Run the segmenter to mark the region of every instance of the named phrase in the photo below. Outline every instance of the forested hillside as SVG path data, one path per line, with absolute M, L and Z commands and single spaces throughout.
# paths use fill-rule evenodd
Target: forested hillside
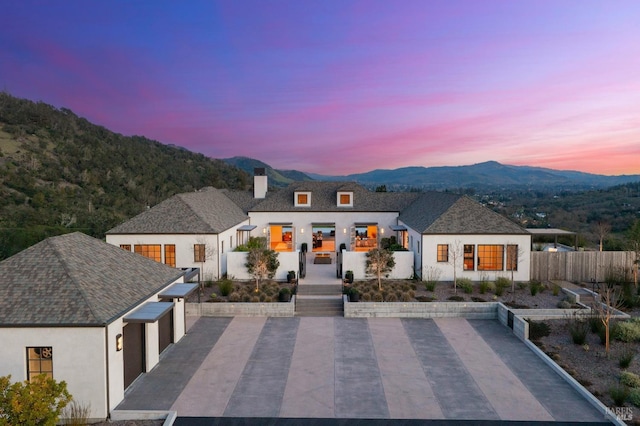
M 249 175 L 235 167 L 180 148 L 169 146 L 138 136 L 126 137 L 93 124 L 64 108 L 58 109 L 49 105 L 16 98 L 2 92 L 0 96 L 0 259 L 5 258 L 48 236 L 78 230 L 99 238 L 110 228 L 176 193 L 192 191 L 207 186 L 222 188 L 246 188 L 250 183 Z

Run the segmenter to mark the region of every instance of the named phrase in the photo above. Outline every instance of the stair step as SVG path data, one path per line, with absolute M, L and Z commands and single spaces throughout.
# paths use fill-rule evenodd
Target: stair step
M 342 293 L 342 285 L 299 285 L 297 291 L 298 294 L 303 295 L 337 295 Z

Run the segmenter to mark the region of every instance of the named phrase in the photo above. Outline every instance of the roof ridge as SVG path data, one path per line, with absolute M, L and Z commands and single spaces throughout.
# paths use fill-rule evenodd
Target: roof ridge
M 467 195 L 463 193 L 462 197 L 476 204 L 482 208 L 485 209 L 490 212 L 494 215 L 502 219 L 519 228 L 526 234 L 527 232 L 525 228 L 514 222 L 507 217 L 482 204 L 476 201 Z M 456 203 L 459 201 L 457 199 Z
M 99 323 L 105 323 L 101 319 L 96 313 L 93 306 L 89 301 L 89 299 L 81 285 L 77 282 L 74 275 L 70 273 L 67 262 L 64 260 L 65 258 L 58 248 L 54 243 L 54 239 L 56 241 L 60 238 L 65 236 L 63 235 L 56 237 L 46 240 L 47 244 L 51 245 L 55 253 L 57 259 L 61 264 L 64 269 L 66 274 L 70 279 L 73 283 L 75 288 L 79 291 L 85 303 L 94 319 Z M 83 233 L 78 232 L 77 232 L 71 234 L 81 234 Z
M 183 197 L 192 194 L 194 194 L 190 192 L 186 193 L 182 193 L 176 195 L 184 205 L 186 205 L 188 209 L 204 223 L 209 229 L 209 231 L 215 233 L 215 231 L 211 225 L 198 211 L 193 208 L 191 204 L 186 201 Z M 215 189 L 217 192 L 217 188 L 212 188 Z

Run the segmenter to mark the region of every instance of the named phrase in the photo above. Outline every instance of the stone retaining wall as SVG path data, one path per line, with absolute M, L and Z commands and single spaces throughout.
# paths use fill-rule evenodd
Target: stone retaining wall
M 496 319 L 497 315 L 497 302 L 444 302 L 440 303 L 436 302 L 365 302 L 349 303 L 345 296 L 344 311 L 344 317 L 350 318 L 390 317 L 401 318 L 425 318 L 448 317 L 462 317 L 470 319 Z
M 199 316 L 228 317 L 232 316 L 251 317 L 293 317 L 295 314 L 295 297 L 294 295 L 289 303 L 280 302 L 278 303 L 186 303 L 186 316 Z

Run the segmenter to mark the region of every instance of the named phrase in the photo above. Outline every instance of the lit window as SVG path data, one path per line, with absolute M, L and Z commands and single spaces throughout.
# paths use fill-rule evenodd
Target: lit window
M 194 244 L 194 262 L 205 262 L 206 258 L 205 251 L 206 253 L 206 245 L 204 244 Z
M 478 270 L 489 271 L 498 271 L 503 270 L 503 259 L 504 245 L 478 245 Z
M 167 244 L 169 245 L 165 245 L 165 264 L 170 265 L 168 266 L 175 267 L 176 265 L 176 260 L 175 245 L 171 244 Z
M 308 195 L 306 194 L 298 194 L 298 204 L 308 204 Z
M 120 248 L 127 251 L 131 251 L 131 245 L 129 244 L 120 244 Z
M 156 261 L 157 262 L 161 263 L 161 245 L 141 244 L 143 245 L 135 245 L 134 248 L 135 253 L 136 253 Z
M 474 245 L 464 245 L 464 254 L 463 269 L 466 270 L 474 270 Z
M 311 204 L 311 193 L 309 192 L 296 192 L 295 194 L 294 203 L 296 207 L 309 207 Z
M 29 381 L 41 374 L 44 374 L 49 377 L 53 378 L 53 368 L 52 347 L 27 347 L 27 377 Z
M 507 245 L 507 270 L 510 271 L 517 271 L 518 269 L 518 245 Z
M 437 262 L 448 262 L 448 244 L 438 244 L 437 247 Z
M 338 195 L 338 206 L 347 207 L 353 207 L 353 200 L 352 193 L 350 192 L 338 192 L 337 197 Z

